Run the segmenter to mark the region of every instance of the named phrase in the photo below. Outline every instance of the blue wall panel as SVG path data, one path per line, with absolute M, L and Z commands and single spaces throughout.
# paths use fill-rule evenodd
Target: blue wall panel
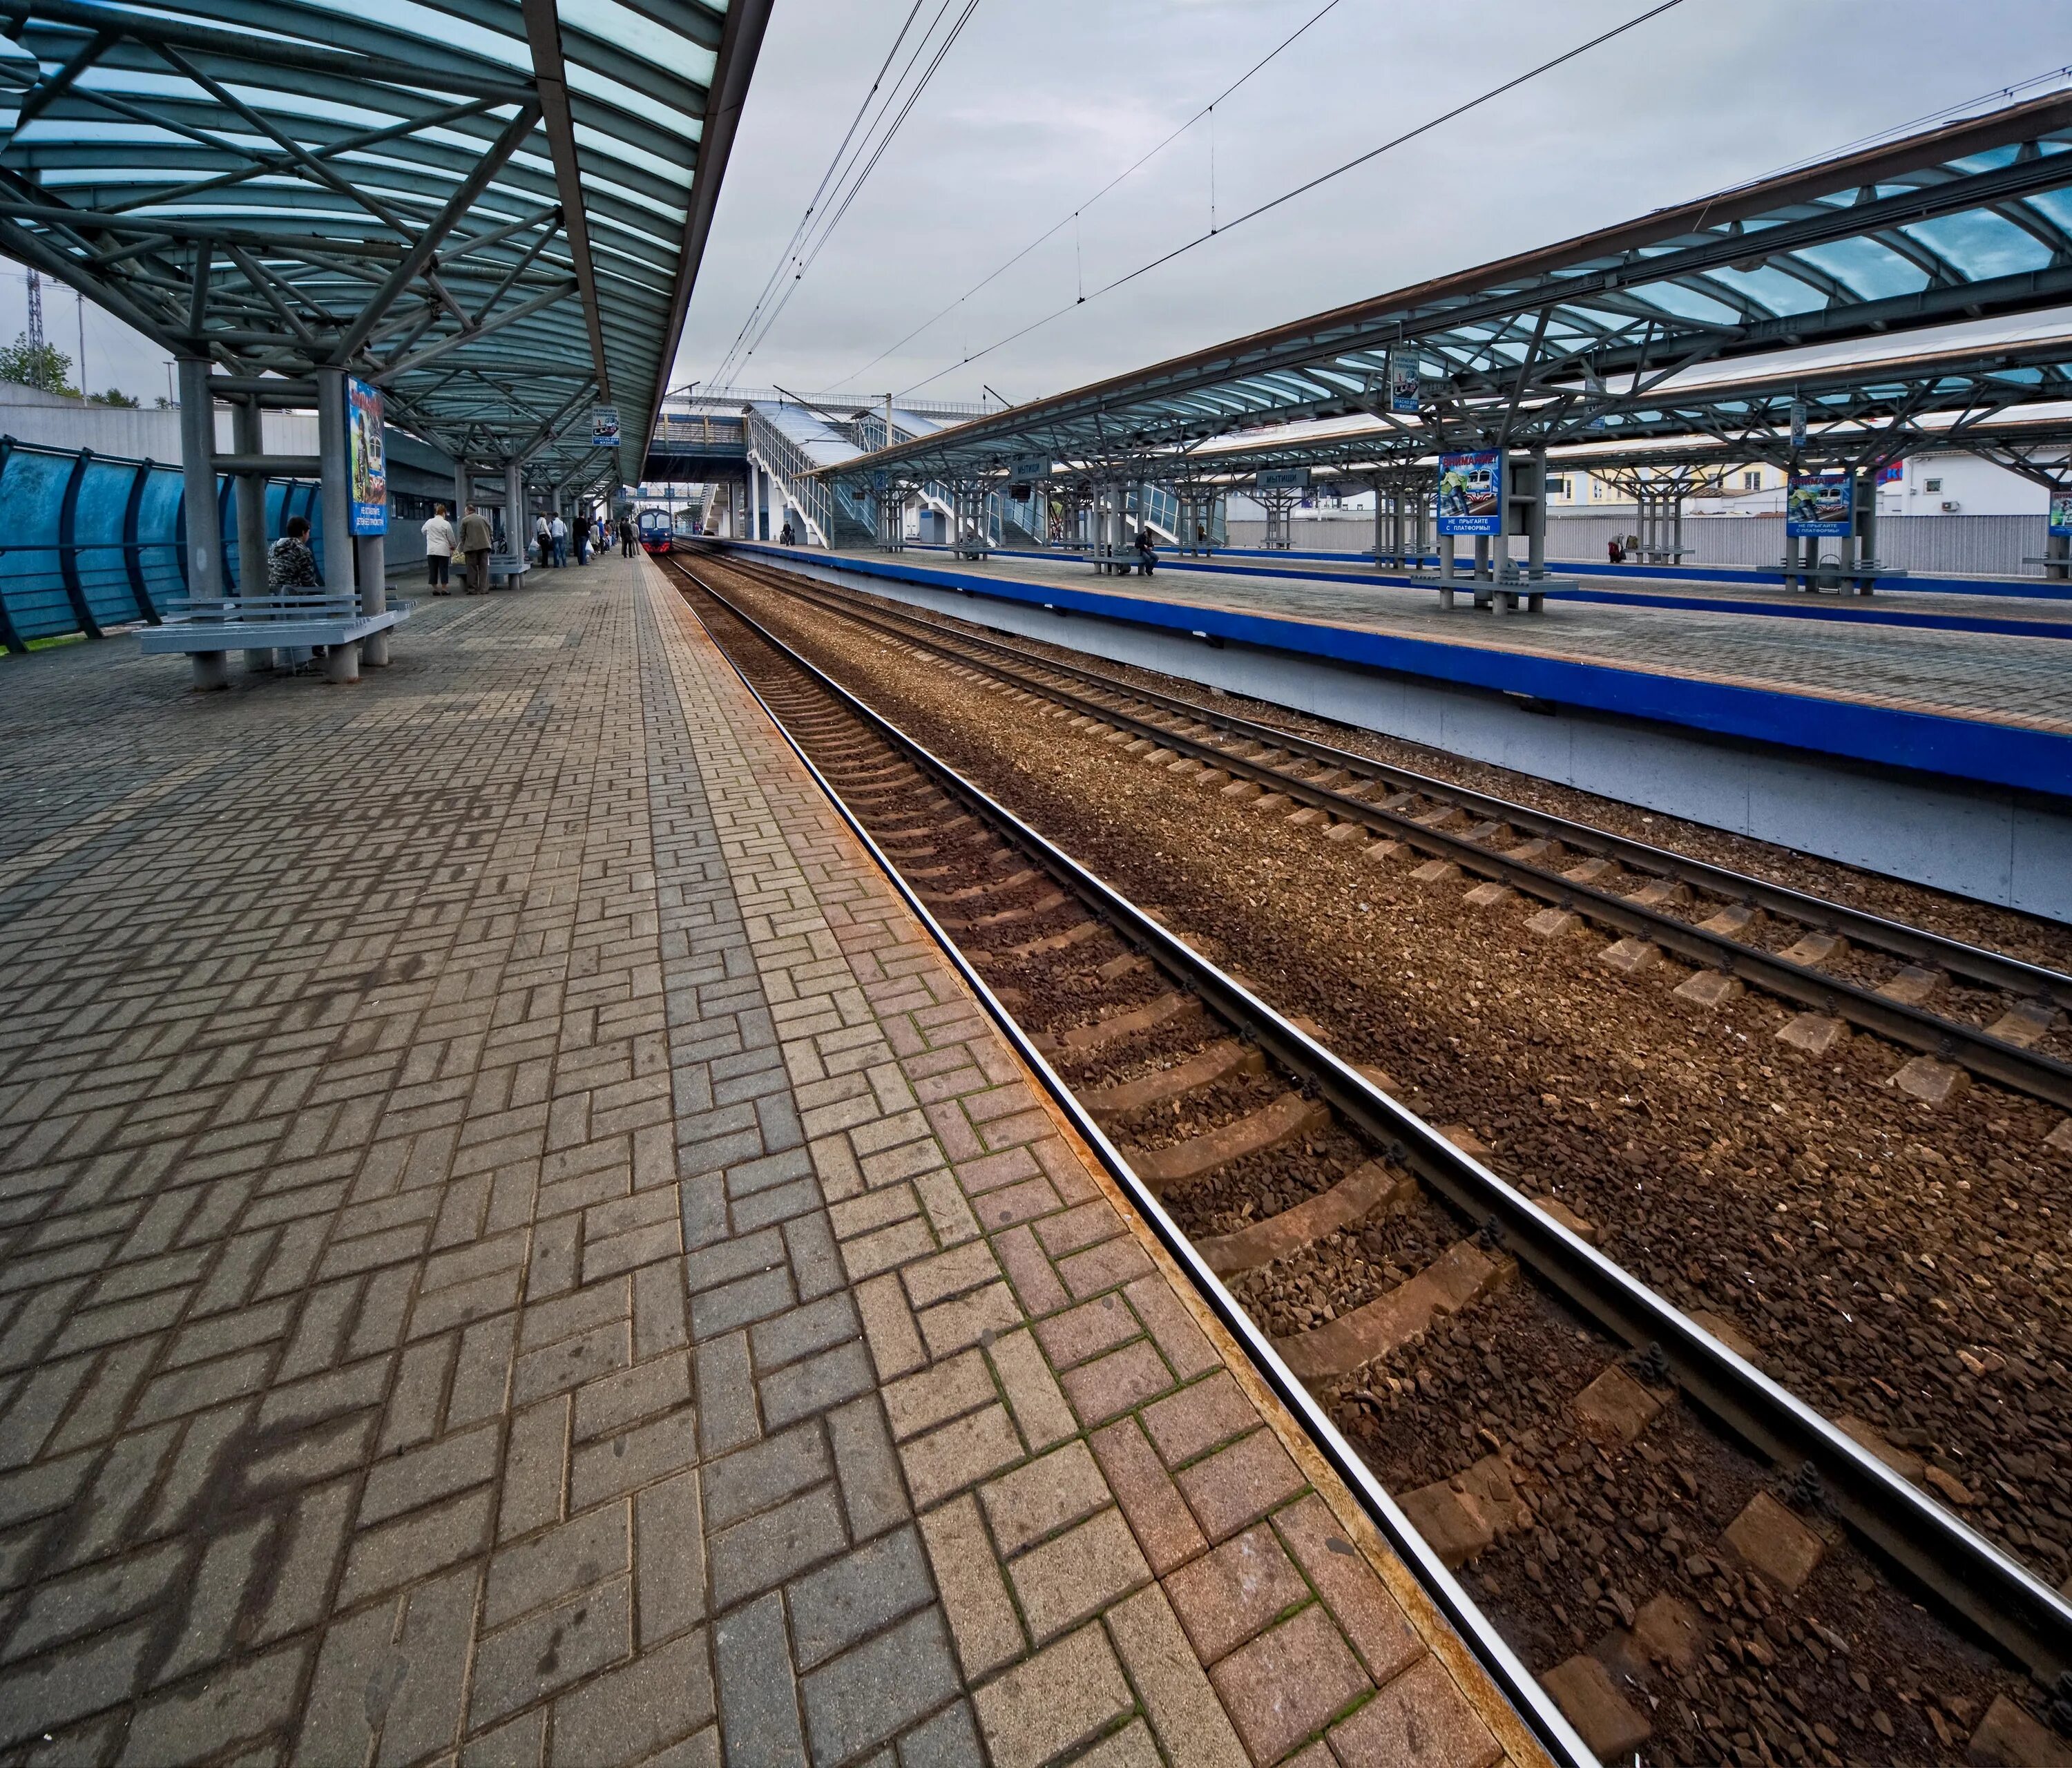
M 183 483 L 177 466 L 88 455 L 80 470 L 80 454 L 0 439 L 0 637 L 22 643 L 138 620 L 138 579 L 151 609 L 160 611 L 186 594 L 182 547 L 185 527 Z M 287 514 L 314 514 L 310 487 L 302 482 L 274 481 L 267 487 L 268 536 L 278 537 Z M 228 478 L 219 478 L 217 506 L 224 558 L 233 588 L 246 588 L 236 544 L 236 500 Z M 125 530 L 139 472 L 145 480 L 135 508 L 134 569 Z M 64 568 L 67 549 L 76 566 L 76 602 Z M 264 561 L 255 561 L 253 589 L 264 589 Z M 72 488 L 68 549 L 65 512 L 68 486 Z

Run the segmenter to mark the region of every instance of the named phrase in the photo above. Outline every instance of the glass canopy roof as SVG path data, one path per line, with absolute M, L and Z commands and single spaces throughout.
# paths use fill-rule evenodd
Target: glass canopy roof
M 1186 477 L 1208 439 L 1309 419 L 1364 413 L 1371 421 L 1354 440 L 1260 437 L 1257 449 L 1277 458 L 1413 459 L 1439 450 L 1774 431 L 1794 403 L 1808 405 L 1813 438 L 1875 448 L 1880 430 L 1935 412 L 1976 414 L 2067 393 L 2072 342 L 2058 337 L 2014 352 L 1975 351 L 1960 361 L 1933 351 L 1903 369 L 1889 354 L 1856 370 L 1836 359 L 1914 330 L 2072 305 L 2072 94 L 2059 93 L 1745 186 L 1553 246 L 1388 294 L 964 425 L 846 464 L 841 477 L 891 468 L 909 476 L 946 478 L 998 472 L 1038 456 L 1114 473 Z M 1799 350 L 1819 360 L 1817 372 L 1798 376 L 1777 365 Z
M 204 356 L 239 377 L 342 366 L 384 387 L 392 420 L 484 467 L 523 457 L 541 482 L 585 483 L 619 475 L 616 451 L 590 449 L 590 405 L 611 402 L 637 449 L 660 403 L 769 0 L 19 0 L 0 40 L 0 250 L 76 287 L 175 355 Z

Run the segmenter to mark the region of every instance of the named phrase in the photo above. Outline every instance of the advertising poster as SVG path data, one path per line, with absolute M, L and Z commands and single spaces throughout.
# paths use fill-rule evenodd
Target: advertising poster
M 617 447 L 620 439 L 619 417 L 615 405 L 598 405 L 592 407 L 592 431 L 591 446 L 595 447 Z
M 2058 493 L 2051 497 L 2049 507 L 2049 533 L 2054 537 L 2072 537 L 2072 494 Z
M 1439 458 L 1437 532 L 1442 536 L 1494 536 L 1503 533 L 1503 457 L 1500 450 L 1443 454 Z
M 1904 460 L 1890 462 L 1878 468 L 1875 476 L 1875 483 L 1879 486 L 1899 483 L 1904 477 Z
M 1853 472 L 1840 471 L 1815 474 L 1794 474 L 1789 479 L 1786 511 L 1787 537 L 1843 537 L 1852 533 Z
M 351 479 L 352 531 L 356 536 L 383 536 L 387 531 L 387 501 L 383 396 L 377 389 L 356 378 L 347 377 L 347 414 Z
M 1388 409 L 1392 413 L 1416 415 L 1420 409 L 1421 381 L 1420 365 L 1415 360 L 1392 357 L 1389 366 Z

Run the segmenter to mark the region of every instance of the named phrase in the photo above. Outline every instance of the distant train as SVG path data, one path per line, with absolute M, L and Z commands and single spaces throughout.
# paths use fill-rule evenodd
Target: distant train
M 672 543 L 672 519 L 671 512 L 664 509 L 650 508 L 641 510 L 636 518 L 638 533 L 643 550 L 652 555 L 667 555 L 671 552 Z

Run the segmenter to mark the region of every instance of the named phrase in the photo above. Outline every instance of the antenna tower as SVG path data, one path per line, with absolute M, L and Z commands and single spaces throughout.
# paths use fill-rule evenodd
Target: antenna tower
M 31 349 L 41 352 L 45 342 L 41 285 L 39 273 L 34 268 L 27 270 L 27 335 Z

